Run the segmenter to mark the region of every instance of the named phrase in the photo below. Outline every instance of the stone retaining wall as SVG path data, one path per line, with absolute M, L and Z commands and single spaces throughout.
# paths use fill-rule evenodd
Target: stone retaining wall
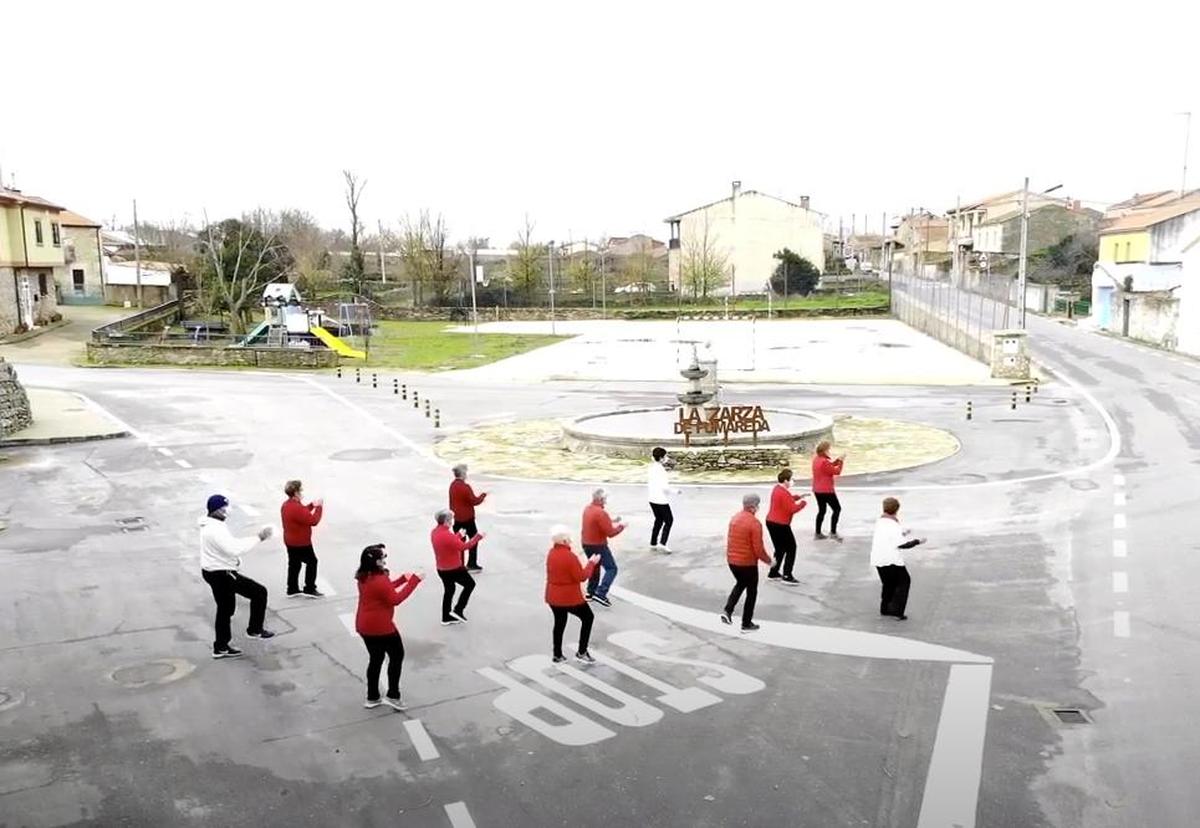
M 0 358 L 0 436 L 6 436 L 30 426 L 33 421 L 30 405 L 26 392 L 18 380 L 15 369 L 2 358 Z
M 786 445 L 774 444 L 765 444 L 755 447 L 739 447 L 735 448 L 709 447 L 671 448 L 670 457 L 675 460 L 676 468 L 685 471 L 714 470 L 731 470 L 755 468 L 768 468 L 779 469 L 790 465 L 793 450 Z
M 680 311 L 672 307 L 622 308 L 610 308 L 606 314 L 597 308 L 556 308 L 555 319 L 559 321 L 570 321 L 612 319 L 637 320 L 673 320 L 677 318 L 713 320 L 748 320 L 752 317 L 762 320 L 767 318 L 766 311 L 753 312 L 731 311 L 727 318 L 723 309 L 716 307 L 709 311 Z M 770 318 L 809 318 L 880 317 L 889 315 L 888 305 L 885 300 L 875 307 L 818 308 L 774 308 Z M 452 321 L 462 324 L 470 324 L 470 311 L 463 312 L 456 308 L 428 308 L 385 307 L 376 310 L 377 318 L 400 321 L 424 320 L 441 321 Z M 479 323 L 503 321 L 541 321 L 550 319 L 549 308 L 523 308 L 479 307 Z
M 173 344 L 116 344 L 89 342 L 87 346 L 88 362 L 100 365 L 157 365 L 225 366 L 259 368 L 322 368 L 335 367 L 339 361 L 338 353 L 324 349 L 275 349 Z

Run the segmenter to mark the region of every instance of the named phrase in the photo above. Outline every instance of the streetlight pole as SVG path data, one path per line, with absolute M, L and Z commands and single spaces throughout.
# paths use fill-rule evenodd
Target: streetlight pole
M 1018 281 L 1018 310 L 1017 314 L 1019 326 L 1022 330 L 1026 328 L 1026 294 L 1027 260 L 1029 213 L 1028 208 L 1029 180 L 1027 176 L 1024 181 L 1021 205 L 1021 230 L 1019 256 Z M 1063 185 L 1059 184 L 1042 191 L 1043 196 L 1058 189 Z
M 551 332 L 552 336 L 556 333 L 555 322 L 555 301 L 554 278 L 554 240 L 550 240 L 549 245 L 549 296 L 550 302 Z
M 473 242 L 470 247 L 469 263 L 470 269 L 469 277 L 471 286 L 472 316 L 474 328 L 474 334 L 477 338 L 478 332 L 478 319 L 476 299 L 476 266 L 475 262 L 476 250 L 475 245 Z

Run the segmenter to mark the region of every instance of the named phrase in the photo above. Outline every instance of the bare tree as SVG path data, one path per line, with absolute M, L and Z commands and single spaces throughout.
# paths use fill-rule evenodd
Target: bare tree
M 509 247 L 513 251 L 506 264 L 507 274 L 512 285 L 524 293 L 528 304 L 533 304 L 535 292 L 542 280 L 543 262 L 547 255 L 547 246 L 533 242 L 534 223 L 526 215 L 523 229 L 518 234 L 518 239 Z
M 447 225 L 442 215 L 431 216 L 428 210 L 422 210 L 415 219 L 410 216 L 404 219 L 399 246 L 406 276 L 411 280 L 413 286 L 414 306 L 429 300 L 438 305 L 444 304 L 459 275 L 462 261 L 460 254 L 449 245 Z
M 574 253 L 570 256 L 565 269 L 568 283 L 574 292 L 591 293 L 595 305 L 595 290 L 600 274 L 599 262 L 596 250 L 586 239 L 582 250 Z
M 201 235 L 198 269 L 214 306 L 228 310 L 235 333 L 245 333 L 251 308 L 255 306 L 265 285 L 286 278 L 291 262 L 286 247 L 278 241 L 277 236 L 258 219 L 252 216 L 245 219 L 230 219 L 214 224 L 209 223 L 205 214 L 205 228 Z
M 342 170 L 345 181 L 345 201 L 351 217 L 350 242 L 350 257 L 345 266 L 344 275 L 353 285 L 356 291 L 361 292 L 362 283 L 365 277 L 365 262 L 360 243 L 360 237 L 363 232 L 363 225 L 359 218 L 359 202 L 367 181 L 359 179 L 354 173 L 348 170 Z
M 634 296 L 640 295 L 645 299 L 651 291 L 656 290 L 662 274 L 660 262 L 653 257 L 650 240 L 642 239 L 636 250 L 622 258 L 619 271 L 620 281 L 627 287 L 631 302 Z
M 298 209 L 281 210 L 273 223 L 277 228 L 276 232 L 281 243 L 287 247 L 293 261 L 293 274 L 295 280 L 305 292 L 327 291 L 333 287 L 334 276 L 330 251 L 330 234 L 321 227 L 309 213 Z
M 680 273 L 682 283 L 691 290 L 693 299 L 707 298 L 710 291 L 724 284 L 726 280 L 727 256 L 717 246 L 717 235 L 710 230 L 709 221 L 706 216 L 700 234 L 689 234 L 684 240 Z

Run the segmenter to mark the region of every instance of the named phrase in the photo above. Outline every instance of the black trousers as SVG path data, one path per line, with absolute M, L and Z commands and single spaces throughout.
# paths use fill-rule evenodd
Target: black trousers
M 735 578 L 736 583 L 726 603 L 725 610 L 727 614 L 732 615 L 744 591 L 746 600 L 743 608 L 742 619 L 743 626 L 747 625 L 752 622 L 756 601 L 759 576 L 757 564 L 746 566 L 728 565 Z
M 777 575 L 781 573 L 785 576 L 792 577 L 797 547 L 794 534 L 790 525 L 766 521 L 766 527 L 775 551 L 775 561 L 770 570 L 770 574 Z
M 450 614 L 456 586 L 462 586 L 457 602 L 453 604 L 453 609 L 457 612 L 464 612 L 476 582 L 464 566 L 454 570 L 444 571 L 439 569 L 438 574 L 443 583 L 444 589 L 442 605 L 442 621 L 452 620 Z
M 816 533 L 821 533 L 827 507 L 831 510 L 831 520 L 830 525 L 831 533 L 836 534 L 841 510 L 840 502 L 836 493 L 814 493 L 818 506 L 815 528 Z
M 876 567 L 882 584 L 880 610 L 880 615 L 900 616 L 904 615 L 909 593 L 911 581 L 909 574 L 905 566 L 895 565 Z
M 654 520 L 651 537 L 651 546 L 658 545 L 661 531 L 661 541 L 663 545 L 667 544 L 670 531 L 673 524 L 673 514 L 669 504 L 649 503 L 654 516 Z
M 397 631 L 387 635 L 361 635 L 368 651 L 369 658 L 366 676 L 367 682 L 367 699 L 372 700 L 380 699 L 379 680 L 383 663 L 386 657 L 388 664 L 387 678 L 388 682 L 387 696 L 394 699 L 400 697 L 399 684 L 404 656 L 404 649 L 401 637 Z
M 305 566 L 305 591 L 311 592 L 315 590 L 318 564 L 314 549 L 310 544 L 302 546 L 286 546 L 288 560 L 287 571 L 287 593 L 292 594 L 299 591 L 299 574 L 302 566 Z
M 474 519 L 462 521 L 455 520 L 452 527 L 453 531 L 457 533 L 465 529 L 468 540 L 478 534 L 478 530 Z M 477 556 L 479 544 L 477 544 L 468 549 L 468 559 L 467 566 L 472 567 L 477 567 Z
M 550 606 L 554 617 L 553 634 L 553 654 L 555 658 L 562 657 L 562 642 L 569 615 L 576 615 L 581 621 L 581 629 L 577 653 L 584 653 L 588 651 L 591 630 L 594 620 L 594 614 L 587 602 L 572 606 Z
M 216 603 L 214 649 L 219 650 L 229 645 L 231 638 L 230 622 L 236 607 L 236 596 L 240 595 L 250 600 L 250 616 L 247 632 L 252 635 L 262 631 L 267 603 L 268 591 L 263 585 L 232 570 L 214 570 L 202 572 L 202 577 L 210 586 Z

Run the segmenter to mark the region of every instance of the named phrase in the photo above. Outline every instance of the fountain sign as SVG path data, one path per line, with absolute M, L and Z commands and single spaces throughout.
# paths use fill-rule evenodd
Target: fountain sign
M 685 407 L 678 409 L 678 419 L 674 424 L 674 434 L 684 434 L 686 444 L 690 444 L 690 435 L 697 434 L 722 435 L 727 443 L 729 433 L 752 433 L 756 440 L 757 433 L 770 431 L 770 427 L 761 406 L 726 406 L 707 409 L 702 412 L 698 407 Z

